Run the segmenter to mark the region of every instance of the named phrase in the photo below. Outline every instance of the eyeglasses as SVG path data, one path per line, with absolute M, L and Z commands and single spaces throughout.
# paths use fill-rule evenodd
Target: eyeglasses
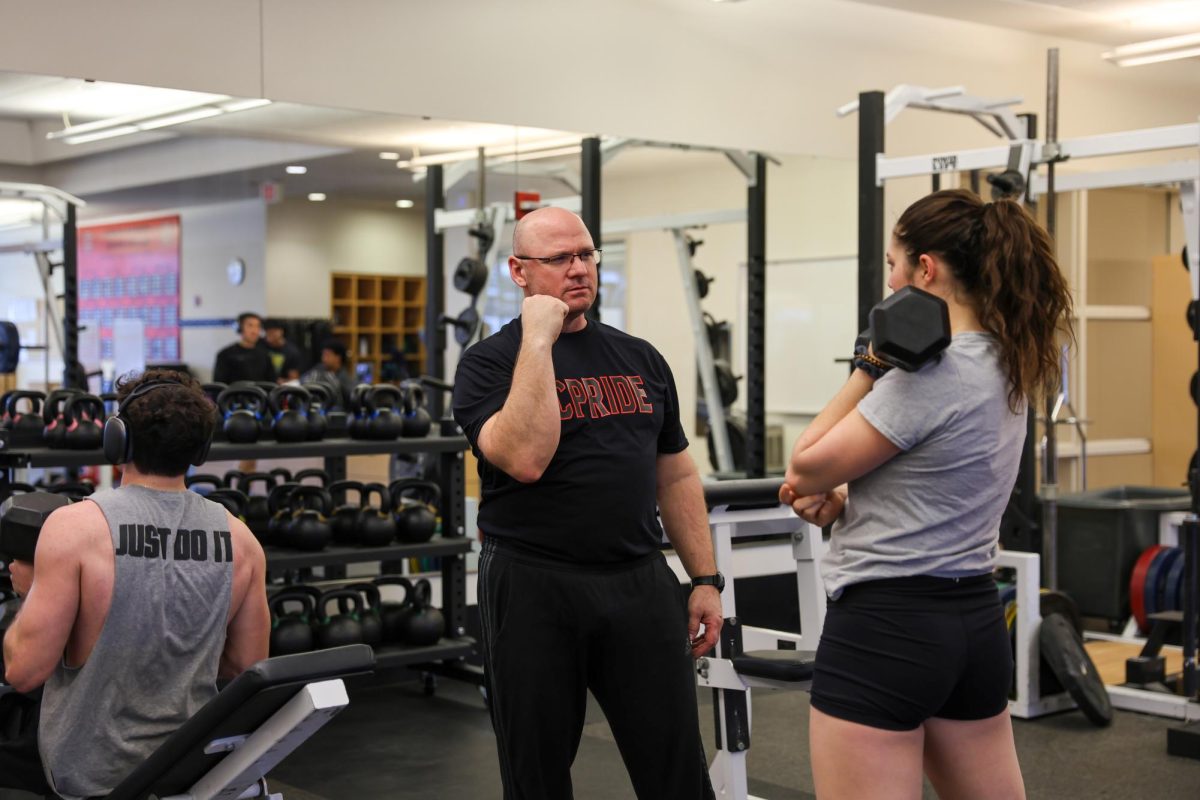
M 595 249 L 573 253 L 564 253 L 548 257 L 537 257 L 513 255 L 520 260 L 533 260 L 549 267 L 560 268 L 569 266 L 577 257 L 584 266 L 598 265 L 601 260 L 602 249 Z

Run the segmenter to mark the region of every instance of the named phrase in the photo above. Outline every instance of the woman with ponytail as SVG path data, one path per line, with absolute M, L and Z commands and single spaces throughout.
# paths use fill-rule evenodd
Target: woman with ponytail
M 1026 431 L 1026 408 L 1055 390 L 1059 381 L 1059 338 L 1071 338 L 1071 298 L 1047 234 L 1018 202 L 1007 200 L 985 203 L 969 191 L 951 190 L 934 193 L 909 206 L 895 226 L 887 252 L 889 289 L 914 286 L 939 296 L 947 302 L 953 341 L 940 356 L 913 373 L 860 367 L 795 444 L 780 497 L 805 520 L 834 530 L 821 570 L 830 602 L 816 658 L 809 731 L 815 788 L 819 799 L 920 798 L 924 773 L 942 798 L 1019 798 L 1025 796 L 1007 706 L 1013 666 L 1009 639 L 992 573 L 998 548 L 999 522 L 1013 487 Z

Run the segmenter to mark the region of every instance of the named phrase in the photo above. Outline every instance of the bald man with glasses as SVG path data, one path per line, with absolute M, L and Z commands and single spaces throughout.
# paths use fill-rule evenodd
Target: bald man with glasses
M 511 278 L 525 293 L 521 316 L 462 354 L 455 382 L 453 411 L 478 457 L 482 491 L 479 525 L 483 538 L 479 575 L 482 646 L 506 800 L 561 800 L 572 797 L 570 769 L 579 744 L 589 689 L 605 713 L 639 798 L 656 800 L 713 798 L 699 732 L 692 660 L 712 648 L 721 626 L 721 577 L 716 571 L 702 488 L 682 427 L 674 379 L 665 360 L 650 344 L 584 316 L 596 299 L 599 252 L 579 216 L 550 206 L 527 214 L 517 225 L 509 265 Z M 685 609 L 679 583 L 659 549 L 663 529 L 694 583 Z

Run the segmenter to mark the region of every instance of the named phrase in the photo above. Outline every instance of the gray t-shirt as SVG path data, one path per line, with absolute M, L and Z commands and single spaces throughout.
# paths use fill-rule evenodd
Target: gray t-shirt
M 821 565 L 826 592 L 836 599 L 845 586 L 869 580 L 919 575 L 961 577 L 991 572 L 998 549 L 999 523 L 1015 481 L 1026 430 L 1024 403 L 1017 414 L 1008 407 L 1008 380 L 999 359 L 999 347 L 991 334 L 971 332 L 956 334 L 943 356 L 911 374 L 895 368 L 881 378 L 857 407 L 865 419 L 903 452 L 874 470 L 849 483 L 848 502 L 833 530 L 830 548 Z

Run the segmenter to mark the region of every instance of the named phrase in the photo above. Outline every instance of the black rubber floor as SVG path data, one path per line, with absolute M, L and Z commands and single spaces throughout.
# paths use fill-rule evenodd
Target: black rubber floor
M 501 797 L 494 739 L 482 699 L 473 686 L 442 680 L 434 696 L 425 698 L 418 683 L 352 688 L 350 706 L 274 771 L 272 784 L 290 800 L 357 800 L 419 798 L 476 800 Z M 1015 733 L 1029 798 L 1113 798 L 1197 800 L 1200 796 L 1200 762 L 1166 755 L 1166 731 L 1172 721 L 1119 711 L 1111 728 L 1095 729 L 1076 711 L 1029 722 L 1016 721 Z M 808 694 L 757 692 L 753 701 L 754 739 L 749 756 L 750 792 L 770 800 L 800 800 L 814 797 L 806 744 Z M 592 702 L 574 771 L 575 797 L 582 800 L 632 799 L 632 791 L 608 727 L 596 705 Z M 712 733 L 707 691 L 700 693 L 702 730 L 711 756 Z

